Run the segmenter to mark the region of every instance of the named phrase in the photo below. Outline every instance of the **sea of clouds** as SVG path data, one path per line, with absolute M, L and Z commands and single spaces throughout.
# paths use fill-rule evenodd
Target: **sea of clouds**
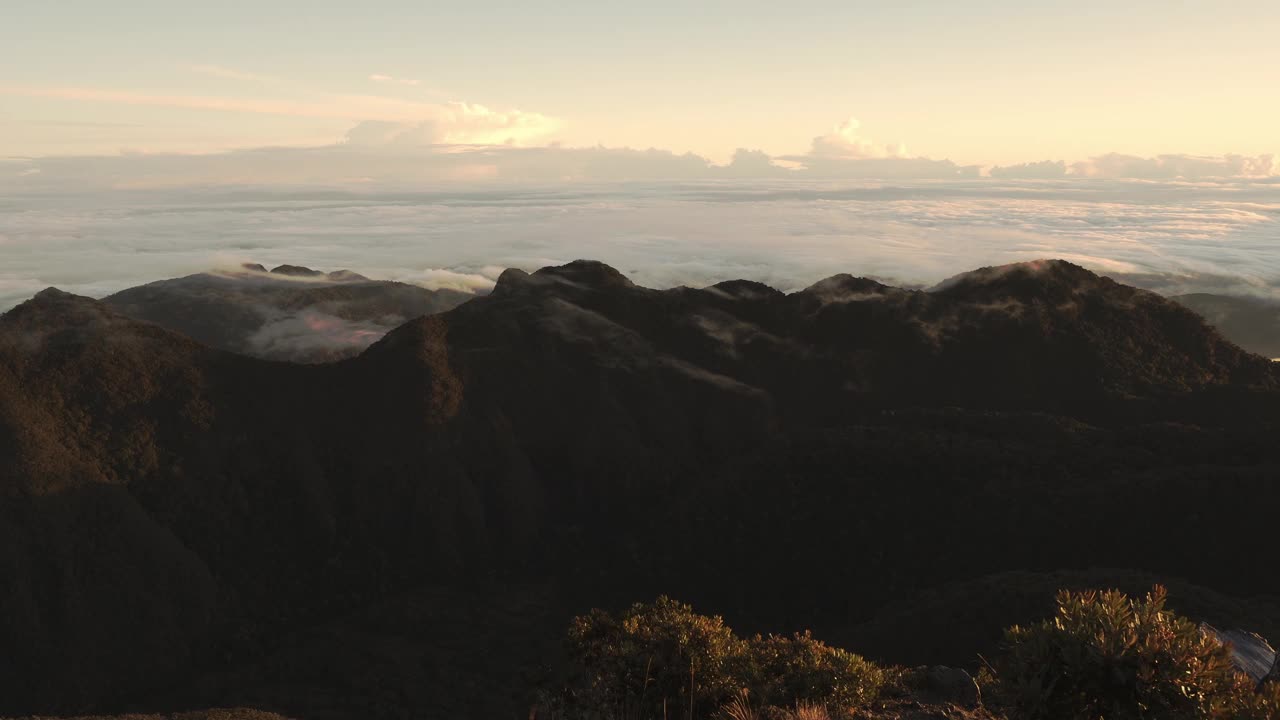
M 743 277 L 791 291 L 841 271 L 922 286 L 979 266 L 1050 257 L 1067 259 L 1122 280 L 1167 293 L 1202 291 L 1260 295 L 1280 295 L 1280 182 L 1262 180 L 1187 182 L 1161 180 L 977 178 L 870 182 L 774 179 L 628 183 L 498 184 L 411 189 L 258 189 L 250 186 L 160 190 L 35 190 L 7 194 L 0 202 L 0 311 L 48 286 L 96 297 L 149 281 L 253 262 L 270 266 L 289 263 L 438 287 L 486 291 L 505 267 L 531 269 L 581 258 L 602 259 L 646 287 L 700 286 Z

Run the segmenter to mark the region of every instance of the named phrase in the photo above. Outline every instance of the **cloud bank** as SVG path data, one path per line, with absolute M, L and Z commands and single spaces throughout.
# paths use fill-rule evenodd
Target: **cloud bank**
M 531 269 L 580 258 L 602 259 L 649 286 L 704 285 L 742 277 L 793 290 L 840 271 L 926 285 L 975 266 L 1057 256 L 1157 289 L 1180 293 L 1197 289 L 1271 295 L 1280 278 L 1275 238 L 1280 236 L 1280 169 L 1272 156 L 1108 155 L 1073 163 L 1056 159 L 988 169 L 911 155 L 903 144 L 872 141 L 852 118 L 811 139 L 807 153 L 774 156 L 757 149 L 740 148 L 728 163 L 657 148 L 569 147 L 546 142 L 561 124 L 553 116 L 459 102 L 431 103 L 359 96 L 352 110 L 333 98 L 314 105 L 258 108 L 270 112 L 350 113 L 360 118 L 339 142 L 315 147 L 269 147 L 200 155 L 131 153 L 111 156 L 0 158 L 0 307 L 7 307 L 49 284 L 97 297 L 139 283 L 245 262 L 347 267 L 372 277 L 467 290 L 486 290 L 505 266 Z M 159 102 L 164 98 L 130 95 L 130 101 Z
M 110 156 L 22 158 L 0 163 L 0 190 L 54 190 L 248 184 L 350 186 L 365 184 L 398 187 L 448 182 L 687 181 L 754 179 L 905 181 L 975 179 L 986 176 L 1002 180 L 1118 179 L 1199 181 L 1237 179 L 1280 181 L 1280 164 L 1273 155 L 1213 157 L 1171 154 L 1148 158 L 1112 153 L 1073 163 L 1051 160 L 990 168 L 910 155 L 902 144 L 882 144 L 862 136 L 854 118 L 813 139 L 806 153 L 772 156 L 759 150 L 739 148 L 727 164 L 718 164 L 701 155 L 652 148 L 574 147 L 544 143 L 562 127 L 559 119 L 539 113 L 516 110 L 500 111 L 472 103 L 406 103 L 379 97 L 380 117 L 365 119 L 351 127 L 339 143 L 312 147 L 268 147 L 207 154 L 124 153 Z M 283 112 L 326 113 L 327 108 L 290 104 L 272 109 Z M 238 103 L 223 100 L 187 98 L 232 110 L 244 110 Z
M 1068 165 L 1065 161 L 1046 161 L 991 168 L 990 177 L 1029 179 L 1035 178 L 1050 179 L 1067 177 L 1158 180 L 1253 179 L 1271 178 L 1280 174 L 1280 165 L 1272 154 L 1248 156 L 1230 154 L 1223 156 L 1200 156 L 1180 154 L 1171 154 L 1149 157 L 1111 153 Z
M 249 187 L 8 195 L 0 199 L 0 307 L 8 307 L 49 285 L 96 297 L 144 282 L 248 262 L 350 269 L 372 278 L 401 280 L 433 288 L 486 290 L 506 266 L 530 270 L 579 258 L 599 258 L 650 287 L 701 286 L 743 277 L 793 291 L 841 271 L 923 286 L 979 266 L 1050 257 L 1065 258 L 1120 279 L 1166 292 L 1213 291 L 1274 295 L 1280 284 L 1280 184 L 1243 181 L 1200 183 L 1095 179 L 981 179 L 878 182 L 718 177 L 691 181 L 455 185 L 432 190 L 281 188 Z M 672 162 L 672 155 L 630 151 L 635 164 Z

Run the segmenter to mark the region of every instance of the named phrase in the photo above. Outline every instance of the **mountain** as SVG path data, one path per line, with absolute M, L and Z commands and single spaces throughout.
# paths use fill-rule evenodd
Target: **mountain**
M 245 264 L 239 271 L 202 273 L 134 287 L 109 296 L 102 301 L 126 317 L 151 322 L 183 334 L 209 346 L 261 358 L 313 363 L 352 357 L 393 328 L 412 318 L 448 310 L 472 298 L 472 294 L 448 289 L 430 290 L 398 282 L 374 281 L 346 269 L 327 273 L 300 266 L 282 265 L 269 271 L 257 264 Z
M 1171 298 L 1201 314 L 1226 337 L 1249 351 L 1275 359 L 1280 359 L 1280 302 L 1270 299 L 1197 293 L 1175 296 Z
M 991 605 L 988 579 L 1023 572 L 1172 579 L 1219 593 L 1200 618 L 1221 626 L 1263 626 L 1280 578 L 1258 570 L 1258 549 L 1271 547 L 1280 499 L 1280 374 L 1271 362 L 1235 347 L 1184 306 L 1057 261 L 980 269 L 923 292 L 840 274 L 788 295 L 749 281 L 658 291 L 637 286 L 608 265 L 581 261 L 528 273 L 508 269 L 488 296 L 403 323 L 354 358 L 331 364 L 297 365 L 248 358 L 123 315 L 117 305 L 47 290 L 0 317 L 0 577 L 0 713 L 164 712 L 187 707 L 254 707 L 292 717 L 491 717 L 527 714 L 536 681 L 555 669 L 559 635 L 574 612 L 669 593 L 721 614 L 745 631 L 809 627 L 828 637 L 867 638 L 883 660 L 923 662 L 954 647 L 916 631 L 934 589 L 961 619 Z M 984 623 L 1021 620 L 1024 605 L 983 615 Z

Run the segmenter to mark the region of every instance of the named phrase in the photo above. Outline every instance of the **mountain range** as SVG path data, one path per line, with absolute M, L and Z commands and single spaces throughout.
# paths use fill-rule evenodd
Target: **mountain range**
M 839 274 L 790 295 L 748 280 L 660 291 L 641 287 L 603 263 L 579 261 L 530 273 L 508 269 L 488 295 L 460 297 L 338 275 L 296 279 L 298 270 L 245 270 L 246 277 L 199 276 L 134 288 L 98 302 L 49 289 L 0 316 L 0 578 L 0 714 L 147 711 L 242 706 L 304 718 L 524 717 L 540 679 L 556 672 L 559 636 L 572 614 L 667 592 L 719 613 L 746 630 L 808 628 L 886 662 L 973 664 L 1006 625 L 1043 616 L 1059 586 L 1170 584 L 1180 610 L 1222 627 L 1248 627 L 1280 637 L 1280 578 L 1264 570 L 1280 494 L 1280 368 L 1232 343 L 1186 306 L 1055 260 L 965 272 L 925 292 Z M 310 312 L 388 329 L 364 350 L 317 356 L 253 344 L 282 317 Z

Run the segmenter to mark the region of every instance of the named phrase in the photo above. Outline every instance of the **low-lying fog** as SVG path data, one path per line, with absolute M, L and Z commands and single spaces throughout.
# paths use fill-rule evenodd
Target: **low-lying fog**
M 974 267 L 1045 257 L 1065 258 L 1121 280 L 1170 294 L 1193 291 L 1272 295 L 1280 285 L 1280 184 L 1264 182 L 1193 183 L 1072 179 L 1052 181 L 978 179 L 881 183 L 769 181 L 468 187 L 402 191 L 226 188 L 11 195 L 0 201 L 0 311 L 49 286 L 96 297 L 145 282 L 249 262 L 271 266 L 289 262 L 329 270 L 347 268 L 376 279 L 396 279 L 432 288 L 487 289 L 505 266 L 530 269 L 580 258 L 602 259 L 647 287 L 699 286 L 742 277 L 791 291 L 840 271 L 922 286 Z

